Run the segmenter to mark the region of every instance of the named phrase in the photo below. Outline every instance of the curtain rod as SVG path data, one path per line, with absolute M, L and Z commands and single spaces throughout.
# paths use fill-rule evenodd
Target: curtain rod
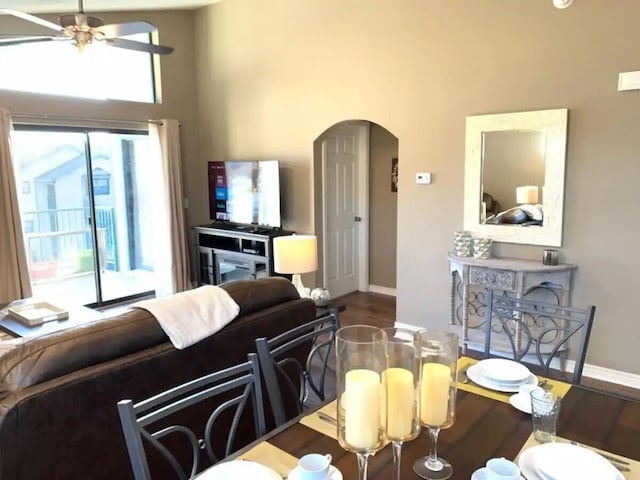
M 75 117 L 71 117 L 56 115 L 38 114 L 16 113 L 11 113 L 10 116 L 17 118 L 39 119 L 54 120 L 88 122 L 118 123 L 121 124 L 134 124 L 138 125 L 146 123 L 161 125 L 164 124 L 160 121 L 150 119 L 138 121 L 126 120 L 104 119 Z

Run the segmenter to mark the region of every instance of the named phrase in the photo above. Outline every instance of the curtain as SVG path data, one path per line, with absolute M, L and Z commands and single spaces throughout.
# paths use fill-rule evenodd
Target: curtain
M 6 109 L 0 108 L 0 262 L 0 304 L 31 296 L 31 288 L 21 223 L 10 145 L 10 138 L 12 127 L 10 116 Z
M 151 144 L 155 150 L 155 157 L 158 164 L 156 170 L 158 175 L 156 184 L 162 187 L 158 189 L 160 209 L 158 208 L 154 217 L 156 230 L 155 240 L 154 271 L 156 275 L 156 297 L 162 297 L 191 288 L 188 247 L 184 216 L 181 163 L 179 121 L 171 119 L 161 119 L 158 124 L 151 123 L 149 132 Z

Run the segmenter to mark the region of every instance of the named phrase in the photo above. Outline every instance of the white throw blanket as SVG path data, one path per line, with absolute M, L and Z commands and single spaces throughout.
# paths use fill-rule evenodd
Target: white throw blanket
M 133 307 L 147 310 L 155 317 L 173 344 L 178 349 L 183 349 L 213 334 L 222 328 L 237 316 L 240 308 L 227 292 L 221 287 L 206 285 L 195 289 L 179 293 L 163 298 L 147 300 L 135 303 Z

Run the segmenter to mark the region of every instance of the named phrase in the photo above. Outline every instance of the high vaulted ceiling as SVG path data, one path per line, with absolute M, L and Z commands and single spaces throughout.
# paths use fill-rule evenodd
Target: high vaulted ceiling
M 149 10 L 176 9 L 192 9 L 197 8 L 215 3 L 220 0 L 84 0 L 84 11 L 89 12 L 120 11 Z M 74 13 L 78 11 L 78 0 L 0 0 L 0 8 L 13 9 L 29 13 Z

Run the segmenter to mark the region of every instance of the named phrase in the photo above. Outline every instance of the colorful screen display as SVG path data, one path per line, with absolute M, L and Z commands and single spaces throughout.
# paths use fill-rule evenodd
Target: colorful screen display
M 279 164 L 277 160 L 247 161 L 208 162 L 210 217 L 213 220 L 227 221 L 244 224 L 250 224 L 277 227 L 281 227 L 280 203 Z

